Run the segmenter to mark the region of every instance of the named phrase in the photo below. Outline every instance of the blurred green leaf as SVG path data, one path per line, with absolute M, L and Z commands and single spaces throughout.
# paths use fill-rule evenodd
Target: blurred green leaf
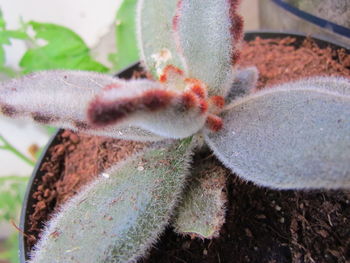
M 110 54 L 109 59 L 114 65 L 114 70 L 119 70 L 139 60 L 138 51 L 136 37 L 136 20 L 136 6 L 137 0 L 124 0 L 118 10 L 116 17 L 116 26 L 115 31 L 117 52 L 113 54 Z
M 11 262 L 12 263 L 17 263 L 19 262 L 18 251 L 18 233 L 13 233 L 5 242 L 5 251 L 1 252 L 0 253 L 0 259 L 3 260 L 7 260 Z
M 0 150 L 6 150 L 12 153 L 25 162 L 30 165 L 33 166 L 35 165 L 35 163 L 32 159 L 28 158 L 25 154 L 22 153 L 15 147 L 5 139 L 5 137 L 0 134 Z
M 33 22 L 28 23 L 33 29 L 36 34 L 34 39 L 39 43 L 38 40 L 43 40 L 48 42 L 41 46 L 38 44 L 36 47 L 28 49 L 20 61 L 20 65 L 23 69 L 23 73 L 28 73 L 33 71 L 53 69 L 75 69 L 102 72 L 107 72 L 108 68 L 93 59 L 90 55 L 90 50 L 79 36 L 71 30 L 65 27 L 53 24 Z
M 5 74 L 10 76 L 14 76 L 15 74 L 14 70 L 11 69 L 5 66 L 5 54 L 4 45 L 11 45 L 11 39 L 27 39 L 28 37 L 26 33 L 22 30 L 7 30 L 6 27 L 6 23 L 3 16 L 1 9 L 0 12 L 0 72 L 5 73 Z
M 45 126 L 45 129 L 48 135 L 52 135 L 56 133 L 58 129 L 54 127 L 49 126 Z
M 26 186 L 28 181 L 28 177 L 12 176 L 8 176 L 4 177 L 0 177 L 0 223 L 5 222 L 9 222 L 12 220 L 17 220 L 19 216 L 20 210 L 25 193 Z M 10 261 L 11 263 L 15 263 L 19 262 L 18 255 L 18 234 L 16 230 L 5 242 L 5 251 L 0 253 L 0 259 Z
M 5 30 L 6 26 L 6 23 L 4 19 L 2 10 L 0 8 L 0 28 L 1 30 Z
M 6 176 L 4 177 L 0 177 L 0 221 L 9 221 L 18 217 L 19 212 L 25 192 L 26 186 L 28 181 L 28 177 L 14 176 Z

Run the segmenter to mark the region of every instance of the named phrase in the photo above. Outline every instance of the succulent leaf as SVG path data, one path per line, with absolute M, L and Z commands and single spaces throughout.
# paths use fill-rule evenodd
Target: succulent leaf
M 229 104 L 236 99 L 247 95 L 254 90 L 255 87 L 259 76 L 258 69 L 255 67 L 246 67 L 248 68 L 241 69 L 236 71 L 236 73 L 234 77 L 234 81 L 228 92 L 228 93 L 225 98 L 227 106 Z
M 173 225 L 176 232 L 183 235 L 189 235 L 192 237 L 197 237 L 202 239 L 206 238 L 210 239 L 218 236 L 222 225 L 225 221 L 225 204 L 227 201 L 226 193 L 224 192 L 226 181 L 227 170 L 219 166 L 212 161 L 204 160 L 194 166 L 194 171 L 192 172 L 191 179 L 185 191 L 183 199 L 176 210 L 175 217 Z
M 158 0 L 151 0 L 147 1 L 141 0 L 138 5 L 138 23 L 137 21 L 138 40 L 141 57 L 147 68 L 157 78 L 160 76 L 165 66 L 169 64 L 173 65 L 184 71 L 186 77 L 200 80 L 208 85 L 209 95 L 217 95 L 221 96 L 225 95 L 233 79 L 232 64 L 236 63 L 239 55 L 238 48 L 242 35 L 242 19 L 236 12 L 238 0 L 224 0 L 214 1 L 208 0 L 194 1 L 172 0 L 168 1 Z
M 125 85 L 121 87 L 103 90 L 90 104 L 88 110 L 88 116 L 90 123 L 97 127 L 117 127 L 120 125 L 126 125 L 135 126 L 167 138 L 184 138 L 193 134 L 204 126 L 207 115 L 207 107 L 203 107 L 204 100 L 190 90 L 181 91 L 173 89 L 172 85 L 146 80 L 134 80 L 132 85 Z
M 237 100 L 230 107 L 223 115 L 224 128 L 216 133 L 205 132 L 206 141 L 221 161 L 234 172 L 245 179 L 260 185 L 283 189 L 310 188 L 350 188 L 350 79 L 329 77 L 327 78 L 313 78 L 268 89 Z
M 192 146 L 191 139 L 185 139 L 149 149 L 143 154 L 121 163 L 102 174 L 103 176 L 93 183 L 67 203 L 49 223 L 40 241 L 33 252 L 31 263 L 51 262 L 56 263 L 64 263 L 82 262 L 86 263 L 107 262 L 133 262 L 144 255 L 156 240 L 165 227 L 169 220 L 177 200 L 183 189 L 191 156 Z
M 125 85 L 125 81 L 114 78 L 110 76 L 97 73 L 80 71 L 64 71 L 47 71 L 32 73 L 18 79 L 14 79 L 0 84 L 0 112 L 10 117 L 15 118 L 29 119 L 41 124 L 45 124 L 84 132 L 96 135 L 108 136 L 123 139 L 145 141 L 155 141 L 164 139 L 162 137 L 140 128 L 127 126 L 121 127 L 105 127 L 97 129 L 89 124 L 86 115 L 87 108 L 88 104 L 103 88 L 115 85 Z
M 0 109 L 3 114 L 11 117 L 25 118 L 33 120 L 39 123 L 71 129 L 93 134 L 132 140 L 149 141 L 155 141 L 164 139 L 164 137 L 181 138 L 189 136 L 197 131 L 204 125 L 207 114 L 206 110 L 201 107 L 202 100 L 192 92 L 184 92 L 168 88 L 167 84 L 144 80 L 125 81 L 101 74 L 76 71 L 47 71 L 32 74 L 0 84 Z
M 3 114 L 13 117 L 20 117 L 32 119 L 38 122 L 50 124 L 53 122 L 66 121 L 67 125 L 74 126 L 74 121 L 84 122 L 85 118 L 85 113 L 84 108 L 91 99 L 106 85 L 120 81 L 109 76 L 96 73 L 90 73 L 79 71 L 45 71 L 41 72 L 33 73 L 20 78 L 1 83 L 0 90 L 0 103 Z
M 350 91 L 349 84 L 350 80 L 349 78 L 339 77 L 325 77 L 321 76 L 323 77 L 319 77 L 307 78 L 303 79 L 283 85 L 281 88 L 289 89 L 292 88 L 296 88 L 296 89 L 310 86 L 315 87 L 319 89 L 332 92 L 336 92 L 342 95 L 350 96 Z
M 177 49 L 175 39 L 173 28 L 174 18 L 177 10 L 178 0 L 139 0 L 137 8 L 137 36 L 141 59 L 149 72 L 151 72 L 156 80 L 160 75 L 164 67 L 169 64 L 173 65 L 184 70 L 184 64 L 183 59 Z
M 208 85 L 209 95 L 215 95 L 224 96 L 232 83 L 233 75 L 232 64 L 236 63 L 238 52 L 238 48 L 242 35 L 242 18 L 236 12 L 238 0 L 219 0 L 215 1 L 209 0 L 179 1 L 177 16 L 178 24 L 175 30 L 178 36 L 179 48 L 182 52 L 187 66 L 186 70 L 188 77 L 199 79 Z

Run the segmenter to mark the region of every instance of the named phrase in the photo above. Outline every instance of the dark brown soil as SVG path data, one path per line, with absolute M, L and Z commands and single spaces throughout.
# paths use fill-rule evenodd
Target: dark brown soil
M 219 238 L 204 241 L 177 236 L 169 226 L 146 260 L 140 260 L 140 263 L 157 262 L 260 262 L 338 262 L 342 263 L 350 262 L 350 191 L 278 191 L 257 187 L 250 183 L 244 183 L 232 173 L 228 178 L 227 193 L 229 197 L 227 217 Z M 138 143 L 84 135 L 65 131 L 62 135 L 62 143 L 50 149 L 51 158 L 45 162 L 41 169 L 46 172 L 42 184 L 33 196 L 37 201 L 34 214 L 30 216 L 31 228 L 27 234 L 33 236 L 28 241 L 31 247 L 40 232 L 43 223 L 48 219 L 51 212 L 66 200 L 76 193 L 80 187 L 93 179 L 99 172 L 144 146 Z M 258 88 L 307 76 L 320 75 L 337 75 L 350 77 L 350 56 L 342 50 L 320 49 L 311 41 L 306 41 L 298 50 L 291 46 L 295 39 L 287 38 L 282 40 L 267 40 L 257 39 L 244 46 L 241 61 L 241 67 L 252 65 L 257 66 L 260 72 Z M 205 157 L 211 162 L 222 165 L 207 152 L 194 156 L 194 164 Z

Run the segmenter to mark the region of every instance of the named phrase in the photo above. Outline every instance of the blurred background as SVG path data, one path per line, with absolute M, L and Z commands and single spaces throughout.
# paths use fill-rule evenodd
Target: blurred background
M 133 11 L 136 0 L 107 0 L 101 1 L 93 0 L 89 1 L 79 0 L 72 1 L 66 0 L 55 1 L 39 0 L 0 0 L 0 8 L 2 12 L 0 19 L 0 79 L 3 80 L 40 69 L 63 68 L 93 70 L 112 74 L 132 62 L 137 61 L 137 55 L 134 37 L 130 34 L 134 25 Z M 54 128 L 37 126 L 29 123 L 10 120 L 0 116 L 0 263 L 18 262 L 17 255 L 17 231 L 12 224 L 18 224 L 19 211 L 27 182 L 40 151 L 54 131 Z M 245 30 L 255 30 L 261 28 L 278 30 L 299 31 L 331 38 L 350 46 L 350 1 L 346 0 L 242 0 L 241 13 L 245 20 Z M 83 64 L 72 59 L 63 59 L 67 54 L 68 50 L 72 52 L 72 57 L 79 55 Z M 58 24 L 58 28 L 47 23 Z M 117 51 L 123 49 L 123 54 Z

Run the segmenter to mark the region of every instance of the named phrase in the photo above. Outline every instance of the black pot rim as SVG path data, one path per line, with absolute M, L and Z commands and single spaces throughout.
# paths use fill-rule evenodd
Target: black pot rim
M 58 135 L 64 131 L 60 128 L 51 138 L 45 147 L 41 155 L 36 164 L 30 179 L 28 183 L 23 202 L 20 219 L 20 228 L 26 234 L 28 217 L 32 212 L 31 207 L 33 203 L 32 195 L 36 189 L 38 179 L 42 177 L 42 173 L 40 169 L 42 162 L 49 156 L 48 149 L 59 142 Z M 244 38 L 247 42 L 259 37 L 263 39 L 291 37 L 296 38 L 296 44 L 301 44 L 303 40 L 308 37 L 311 37 L 319 47 L 324 48 L 329 46 L 333 49 L 345 49 L 348 54 L 350 54 L 350 47 L 345 47 L 344 45 L 333 40 L 325 37 L 307 35 L 302 33 L 291 31 L 259 30 L 254 31 L 246 31 Z M 25 263 L 29 258 L 30 252 L 26 243 L 26 237 L 21 233 L 19 233 L 19 257 L 21 263 Z M 130 78 L 135 70 L 141 67 L 139 62 L 136 62 L 117 73 L 116 76 L 123 78 Z
M 333 48 L 334 49 L 345 49 L 349 54 L 350 52 L 350 46 L 346 46 L 345 44 L 320 34 L 307 34 L 300 32 L 295 31 L 277 30 L 253 30 L 249 31 L 245 32 L 244 40 L 249 41 L 255 39 L 256 35 L 264 39 L 269 38 L 291 37 L 296 38 L 297 42 L 306 38 L 309 37 L 313 39 L 319 47 L 323 48 L 329 46 Z

